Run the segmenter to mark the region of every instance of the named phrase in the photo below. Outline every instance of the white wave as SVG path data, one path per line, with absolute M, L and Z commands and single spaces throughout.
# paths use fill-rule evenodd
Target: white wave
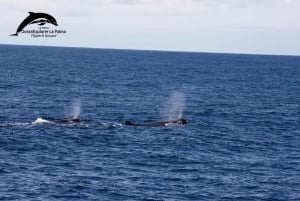
M 104 122 L 100 124 L 105 127 L 121 127 L 124 125 L 121 123 L 117 123 L 109 122 L 111 123 Z
M 0 125 L 3 127 L 8 126 L 24 126 L 31 125 L 31 123 L 26 123 L 17 122 L 13 123 L 9 123 Z
M 34 124 L 40 124 L 49 123 L 53 123 L 51 121 L 44 119 L 40 117 L 38 118 L 33 122 L 31 123 Z
M 113 127 L 120 127 L 124 125 L 120 123 L 113 123 Z

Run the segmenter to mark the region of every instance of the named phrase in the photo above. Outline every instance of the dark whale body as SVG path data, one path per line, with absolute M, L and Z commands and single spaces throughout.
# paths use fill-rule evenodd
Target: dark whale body
M 40 117 L 36 119 L 33 123 L 34 124 L 72 124 L 81 123 L 84 121 L 78 118 L 70 118 L 60 119 L 48 118 L 44 118 Z
M 134 126 L 165 126 L 172 125 L 187 124 L 187 120 L 182 118 L 179 119 L 167 121 L 152 122 L 148 123 L 133 123 L 129 121 L 127 121 L 126 120 L 125 125 Z
M 68 124 L 79 123 L 82 121 L 78 118 L 72 118 L 74 119 L 70 118 L 72 119 L 67 119 L 53 120 L 52 122 L 59 124 Z

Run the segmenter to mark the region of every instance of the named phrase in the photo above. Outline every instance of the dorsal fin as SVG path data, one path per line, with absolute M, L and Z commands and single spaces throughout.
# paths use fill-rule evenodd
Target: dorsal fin
M 27 12 L 31 15 L 36 13 L 33 12 L 29 12 L 31 11 Z

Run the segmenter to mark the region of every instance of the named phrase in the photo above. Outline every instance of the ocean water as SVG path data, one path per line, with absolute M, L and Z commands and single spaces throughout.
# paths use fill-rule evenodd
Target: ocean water
M 170 200 L 300 200 L 300 57 L 292 56 L 276 56 L 194 53 L 71 48 L 0 45 L 0 200 Z M 149 122 L 181 117 L 188 119 L 189 124 L 157 127 L 132 127 L 122 124 L 128 120 L 134 122 Z M 55 123 L 57 119 L 77 117 L 83 121 L 68 124 Z

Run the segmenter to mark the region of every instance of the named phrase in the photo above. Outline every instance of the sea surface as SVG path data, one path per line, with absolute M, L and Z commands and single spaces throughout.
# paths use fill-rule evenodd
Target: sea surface
M 113 200 L 178 201 L 189 200 L 193 201 L 206 200 L 266 200 L 273 201 L 300 200 L 300 56 L 279 56 L 143 51 L 50 47 L 20 46 L 0 45 L 0 200 L 83 200 Z M 187 119 L 189 124 L 154 127 L 124 126 L 125 120 L 139 123 L 165 120 L 180 117 Z M 59 123 L 59 119 L 80 118 L 81 122 Z

